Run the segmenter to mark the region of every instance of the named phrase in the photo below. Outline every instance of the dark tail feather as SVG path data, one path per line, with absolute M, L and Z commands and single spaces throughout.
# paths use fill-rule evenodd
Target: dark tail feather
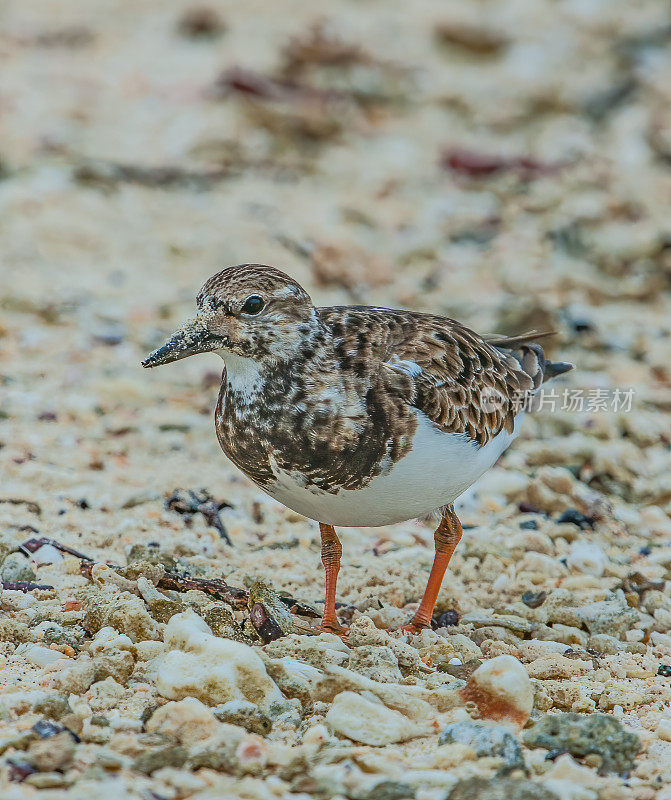
M 549 379 L 565 373 L 573 369 L 574 365 L 568 362 L 554 362 L 546 361 L 544 365 L 544 378 Z
M 556 331 L 545 331 L 541 332 L 533 330 L 514 336 L 507 336 L 492 334 L 483 337 L 488 344 L 508 353 L 518 361 L 521 368 L 532 380 L 533 389 L 538 389 L 543 382 L 572 370 L 574 365 L 568 362 L 552 362 L 546 359 L 543 349 L 535 340 L 554 335 Z
M 556 331 L 547 331 L 541 332 L 532 330 L 521 334 L 512 336 L 508 336 L 497 334 L 487 334 L 482 337 L 492 346 L 510 349 L 516 346 L 532 343 L 541 338 L 555 335 Z

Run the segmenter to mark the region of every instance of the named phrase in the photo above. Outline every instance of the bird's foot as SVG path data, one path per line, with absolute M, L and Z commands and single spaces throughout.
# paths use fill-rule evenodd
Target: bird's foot
M 431 628 L 430 624 L 418 622 L 413 619 L 399 628 L 401 632 L 407 633 L 415 635 L 421 633 L 422 630 L 429 629 Z
M 330 619 L 326 620 L 322 619 L 320 623 L 312 629 L 317 633 L 331 633 L 337 635 L 343 640 L 347 640 L 349 632 L 349 628 L 342 626 L 337 619 Z

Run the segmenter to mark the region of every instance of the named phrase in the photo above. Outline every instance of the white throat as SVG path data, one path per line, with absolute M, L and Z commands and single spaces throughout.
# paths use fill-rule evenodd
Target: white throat
M 260 364 L 252 358 L 241 356 L 229 350 L 221 348 L 215 351 L 224 361 L 226 369 L 226 378 L 229 389 L 246 398 L 250 398 L 258 393 L 265 383 L 260 370 Z

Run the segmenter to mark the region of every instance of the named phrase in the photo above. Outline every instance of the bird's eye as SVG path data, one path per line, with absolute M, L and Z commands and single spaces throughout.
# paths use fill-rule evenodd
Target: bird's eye
M 261 312 L 265 305 L 263 299 L 257 295 L 253 295 L 248 297 L 241 309 L 242 313 L 250 315 L 256 315 Z

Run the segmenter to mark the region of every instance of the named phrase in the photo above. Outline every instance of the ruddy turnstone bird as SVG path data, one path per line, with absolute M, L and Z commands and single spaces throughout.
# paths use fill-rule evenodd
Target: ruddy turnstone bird
M 286 506 L 319 523 L 326 588 L 322 629 L 342 632 L 335 611 L 336 582 L 343 549 L 333 526 L 383 526 L 439 512 L 441 520 L 435 533 L 435 557 L 424 595 L 407 630 L 428 628 L 445 571 L 463 532 L 453 502 L 496 461 L 517 435 L 521 418 L 519 397 L 536 391 L 546 379 L 568 371 L 573 365 L 546 360 L 533 332 L 514 337 L 479 335 L 457 321 L 432 314 L 365 306 L 316 307 L 298 282 L 273 267 L 251 264 L 225 268 L 207 281 L 197 295 L 198 312 L 142 363 L 150 368 L 203 352 L 218 352 L 225 364 L 215 415 L 216 434 L 224 452 L 255 484 Z

